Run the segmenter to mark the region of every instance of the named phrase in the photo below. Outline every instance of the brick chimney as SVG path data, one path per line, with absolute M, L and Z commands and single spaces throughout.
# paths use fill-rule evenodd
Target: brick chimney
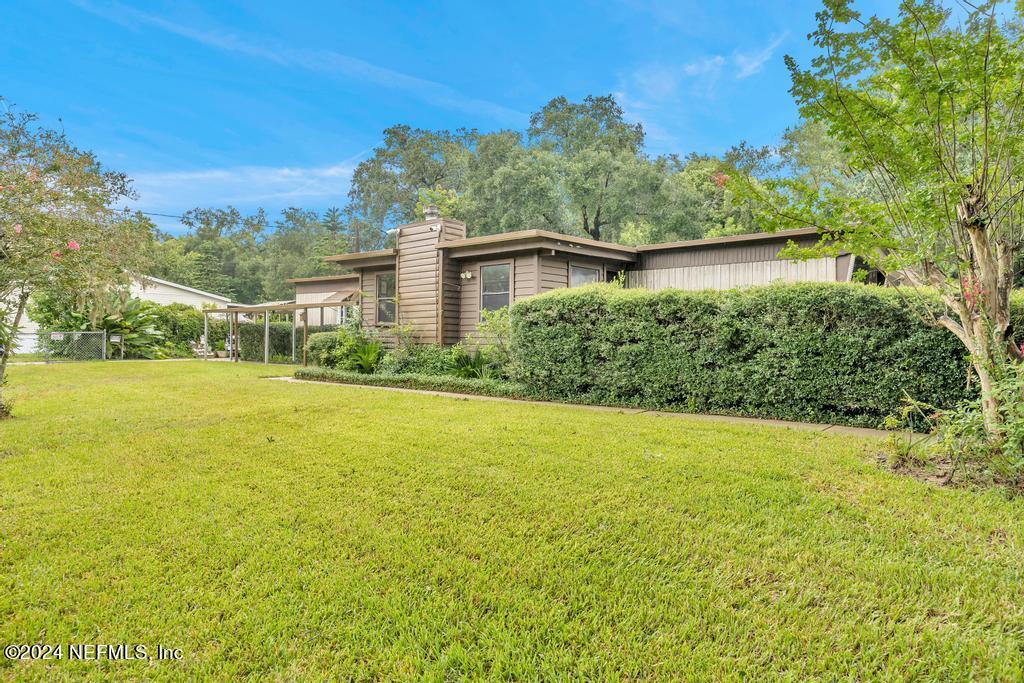
M 439 210 L 437 206 L 432 204 L 425 207 L 424 212 L 424 216 L 425 220 L 429 221 L 436 220 L 440 218 Z

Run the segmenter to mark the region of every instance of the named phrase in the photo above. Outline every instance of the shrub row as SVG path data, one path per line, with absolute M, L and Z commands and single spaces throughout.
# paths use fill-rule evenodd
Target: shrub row
M 515 303 L 511 317 L 511 377 L 533 394 L 555 400 L 740 415 L 802 421 L 878 426 L 887 415 L 897 412 L 905 395 L 937 407 L 951 407 L 972 394 L 966 383 L 968 365 L 964 348 L 951 333 L 924 325 L 905 306 L 895 290 L 857 285 L 804 283 L 719 292 L 625 290 L 606 285 L 555 291 Z
M 462 378 L 449 375 L 428 375 L 408 373 L 400 374 L 381 373 L 373 374 L 361 374 L 356 372 L 316 367 L 298 369 L 294 374 L 295 378 L 310 380 L 370 386 L 393 387 L 520 399 L 530 399 L 537 398 L 524 387 L 512 382 L 493 379 Z
M 239 354 L 242 360 L 249 361 L 262 361 L 264 357 L 264 322 L 247 322 L 239 324 Z M 290 360 L 292 356 L 292 323 L 283 321 L 271 321 L 270 326 L 270 359 L 275 360 Z M 308 327 L 310 336 L 307 341 L 311 340 L 314 334 L 322 334 L 337 327 L 333 325 L 313 326 Z M 301 359 L 303 330 L 297 327 L 296 332 L 296 353 Z
M 190 343 L 198 342 L 203 334 L 204 324 L 204 315 L 202 311 L 186 304 L 178 303 L 154 307 L 157 327 L 162 333 L 169 353 L 184 356 L 191 355 Z M 222 348 L 227 336 L 228 326 L 227 321 L 218 317 L 211 316 L 209 320 L 209 328 L 210 344 L 213 349 Z

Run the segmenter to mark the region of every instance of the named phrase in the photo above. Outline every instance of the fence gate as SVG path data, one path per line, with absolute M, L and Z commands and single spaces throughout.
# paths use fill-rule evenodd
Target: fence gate
M 12 362 L 42 361 L 51 362 L 102 360 L 109 356 L 106 333 L 102 331 L 94 332 L 70 331 L 36 331 L 38 332 L 18 333 L 15 337 L 11 358 Z

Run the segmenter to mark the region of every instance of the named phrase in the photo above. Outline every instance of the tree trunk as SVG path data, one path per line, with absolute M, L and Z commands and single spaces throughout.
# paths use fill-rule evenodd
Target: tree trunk
M 29 295 L 27 291 L 22 291 L 18 299 L 18 307 L 13 322 L 9 339 L 4 340 L 3 352 L 0 356 L 0 418 L 7 416 L 4 401 L 4 389 L 6 377 L 6 370 L 11 351 L 12 345 L 16 342 L 17 334 L 26 306 Z

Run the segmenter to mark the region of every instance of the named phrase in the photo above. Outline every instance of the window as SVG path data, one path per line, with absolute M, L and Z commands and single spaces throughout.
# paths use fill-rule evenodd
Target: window
M 481 310 L 494 311 L 509 306 L 511 289 L 510 284 L 510 264 L 483 265 L 480 269 L 481 287 Z
M 385 273 L 376 275 L 377 305 L 377 324 L 392 324 L 396 322 L 395 282 L 395 273 Z
M 600 281 L 601 273 L 600 269 L 571 265 L 570 268 L 570 281 L 569 286 L 574 287 L 597 283 Z

